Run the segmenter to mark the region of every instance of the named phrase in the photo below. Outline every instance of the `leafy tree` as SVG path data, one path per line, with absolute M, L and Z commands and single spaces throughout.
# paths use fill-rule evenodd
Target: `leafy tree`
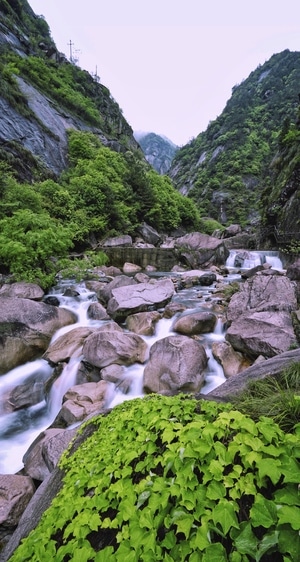
M 55 268 L 53 257 L 66 255 L 71 246 L 70 233 L 68 229 L 62 226 L 50 217 L 47 213 L 43 212 L 38 214 L 27 209 L 14 212 L 12 216 L 4 218 L 0 220 L 0 264 L 8 268 L 14 276 L 16 280 L 23 280 L 39 283 L 42 287 L 47 288 L 54 282 Z

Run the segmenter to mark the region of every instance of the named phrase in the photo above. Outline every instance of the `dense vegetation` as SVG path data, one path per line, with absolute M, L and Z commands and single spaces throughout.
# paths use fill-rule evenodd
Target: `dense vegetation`
M 239 85 L 235 86 L 223 112 L 218 118 L 210 123 L 206 131 L 200 134 L 187 145 L 177 152 L 173 161 L 170 174 L 178 188 L 196 201 L 203 213 L 219 220 L 224 224 L 236 222 L 245 225 L 255 222 L 259 217 L 259 204 L 262 191 L 271 186 L 270 165 L 277 151 L 280 131 L 287 119 L 294 122 L 297 108 L 300 76 L 300 53 L 287 51 L 274 55 L 265 63 L 254 71 Z
M 15 279 L 39 282 L 45 288 L 50 286 L 58 269 L 64 265 L 57 258 L 66 257 L 71 250 L 78 251 L 94 246 L 99 239 L 120 233 L 134 234 L 136 228 L 143 219 L 161 231 L 168 232 L 181 226 L 188 229 L 198 228 L 199 217 L 195 204 L 174 189 L 168 177 L 161 176 L 149 168 L 145 161 L 136 157 L 131 151 L 121 155 L 102 145 L 95 135 L 72 130 L 69 134 L 69 167 L 58 181 L 49 179 L 31 184 L 20 185 L 4 165 L 2 169 L 0 187 L 1 194 L 0 215 L 0 263 L 2 272 L 14 274 Z
M 300 473 L 299 424 L 292 434 L 284 433 L 271 418 L 262 417 L 256 422 L 230 405 L 221 405 L 208 401 L 198 401 L 182 395 L 171 398 L 152 396 L 127 402 L 115 408 L 109 415 L 96 418 L 87 423 L 95 430 L 73 454 L 65 454 L 59 466 L 65 471 L 64 485 L 36 527 L 12 556 L 11 562 L 41 562 L 49 560 L 83 562 L 143 561 L 236 562 L 279 562 L 298 561 L 300 549 L 299 483 Z

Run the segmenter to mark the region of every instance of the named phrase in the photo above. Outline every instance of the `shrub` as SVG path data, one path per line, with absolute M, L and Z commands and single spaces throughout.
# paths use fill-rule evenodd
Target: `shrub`
M 65 472 L 63 487 L 43 516 L 39 524 L 13 554 L 9 562 L 42 562 L 47 560 L 82 562 L 94 561 L 99 562 L 151 562 L 155 560 L 200 562 L 293 561 L 299 560 L 300 548 L 300 519 L 298 483 L 300 478 L 299 450 L 299 436 L 284 433 L 271 419 L 263 417 L 256 423 L 249 417 L 227 405 L 206 401 L 199 401 L 183 395 L 170 398 L 157 395 L 126 402 L 118 406 L 108 415 L 95 418 L 85 427 L 90 435 L 75 452 L 64 455 L 60 465 Z M 95 433 L 90 434 L 92 424 Z

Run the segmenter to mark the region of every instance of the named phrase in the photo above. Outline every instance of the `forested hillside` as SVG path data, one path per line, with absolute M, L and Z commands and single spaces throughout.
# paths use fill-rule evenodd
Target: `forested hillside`
M 262 193 L 271 186 L 272 178 L 270 167 L 277 151 L 281 128 L 287 120 L 293 122 L 297 117 L 298 98 L 300 79 L 300 53 L 286 50 L 281 53 L 273 55 L 269 60 L 255 70 L 240 84 L 233 87 L 232 94 L 220 116 L 209 124 L 207 130 L 201 133 L 187 145 L 178 151 L 174 159 L 169 173 L 179 190 L 196 201 L 202 213 L 217 219 L 223 223 L 258 224 L 260 217 L 260 202 Z

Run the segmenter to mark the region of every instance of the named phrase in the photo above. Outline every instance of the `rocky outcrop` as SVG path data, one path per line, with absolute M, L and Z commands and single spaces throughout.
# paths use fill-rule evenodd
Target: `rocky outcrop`
M 166 174 L 170 167 L 171 163 L 178 148 L 177 146 L 166 138 L 151 132 L 149 133 L 143 133 L 135 132 L 134 135 L 141 147 L 147 160 L 156 171 L 161 174 Z
M 0 298 L 4 296 L 14 298 L 21 298 L 28 299 L 36 301 L 41 301 L 44 295 L 44 291 L 42 290 L 40 286 L 33 283 L 20 282 L 16 282 L 11 284 L 4 284 L 0 289 Z

